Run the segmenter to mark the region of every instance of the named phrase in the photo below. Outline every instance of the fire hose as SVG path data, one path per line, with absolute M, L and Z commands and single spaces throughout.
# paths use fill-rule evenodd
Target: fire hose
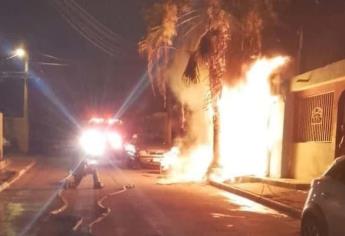
M 97 205 L 102 211 L 101 215 L 94 220 L 90 223 L 88 225 L 88 231 L 91 235 L 92 231 L 92 227 L 96 224 L 100 222 L 105 218 L 111 213 L 111 209 L 109 207 L 105 207 L 103 204 L 104 201 L 108 199 L 108 198 L 122 193 L 126 191 L 135 187 L 133 184 L 129 184 L 123 186 L 119 189 L 115 191 L 104 195 L 97 201 Z M 50 210 L 50 215 L 55 216 L 61 214 L 67 209 L 69 205 L 67 200 L 63 194 L 65 190 L 63 189 L 61 190 L 60 190 L 58 194 L 58 198 L 61 200 L 62 204 L 61 206 L 51 211 Z M 84 220 L 82 216 L 75 224 L 72 228 L 73 231 L 77 231 L 80 227 Z
M 135 187 L 134 185 L 126 185 L 122 187 L 122 189 L 116 191 L 111 193 L 109 193 L 100 198 L 97 202 L 98 207 L 99 207 L 104 211 L 98 218 L 91 222 L 88 226 L 88 231 L 91 235 L 92 231 L 92 227 L 96 224 L 103 220 L 105 218 L 111 213 L 111 209 L 109 207 L 105 207 L 103 204 L 104 201 L 110 197 L 113 196 L 117 195 Z

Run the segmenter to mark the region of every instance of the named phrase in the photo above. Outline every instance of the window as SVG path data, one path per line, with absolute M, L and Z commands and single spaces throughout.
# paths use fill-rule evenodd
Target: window
M 332 114 L 334 94 L 333 92 L 320 95 L 308 97 L 299 97 L 296 102 L 295 124 L 294 141 L 297 142 L 307 142 L 311 141 L 318 142 L 330 142 L 332 138 Z

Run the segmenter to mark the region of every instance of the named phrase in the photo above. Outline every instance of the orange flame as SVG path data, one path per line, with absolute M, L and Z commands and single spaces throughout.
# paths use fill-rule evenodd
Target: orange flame
M 187 150 L 186 153 L 180 153 L 179 149 L 175 147 L 169 152 L 165 159 L 169 159 L 165 163 L 168 173 L 168 177 L 160 181 L 161 184 L 166 184 L 188 182 L 198 182 L 203 181 L 208 168 L 211 162 L 212 158 L 212 150 L 210 145 L 201 145 L 193 149 Z M 166 165 L 168 161 L 169 165 Z
M 222 97 L 219 103 L 220 117 L 220 165 L 222 168 L 219 178 L 223 180 L 237 176 L 250 175 L 263 176 L 268 173 L 268 157 L 274 143 L 275 145 L 277 137 L 276 133 L 280 131 L 280 125 L 275 116 L 280 116 L 275 113 L 279 97 L 271 95 L 271 91 L 269 79 L 273 72 L 285 63 L 288 58 L 282 57 L 276 57 L 272 59 L 258 59 L 250 68 L 246 75 L 244 82 L 236 87 L 224 87 Z
M 270 59 L 264 58 L 260 58 L 252 64 L 246 74 L 242 83 L 232 87 L 224 86 L 221 98 L 218 105 L 220 114 L 220 164 L 221 168 L 210 177 L 223 181 L 237 176 L 250 175 L 263 176 L 267 174 L 268 168 L 269 154 L 274 145 L 278 145 L 281 140 L 282 115 L 277 106 L 280 97 L 271 95 L 271 91 L 269 79 L 273 72 L 286 63 L 287 57 L 278 56 Z M 205 145 L 200 145 L 182 153 L 176 147 L 168 152 L 163 163 L 168 170 L 168 178 L 164 179 L 170 183 L 177 182 L 202 181 L 205 177 L 210 164 L 212 160 L 212 143 Z M 204 116 L 212 117 L 212 111 L 207 111 Z M 213 134 L 209 132 L 209 137 Z

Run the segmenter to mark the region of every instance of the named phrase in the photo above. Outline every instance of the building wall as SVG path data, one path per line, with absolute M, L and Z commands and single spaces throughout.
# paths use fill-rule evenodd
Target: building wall
M 345 89 L 345 60 L 341 61 L 295 77 L 292 81 L 291 86 L 291 93 L 287 105 L 285 123 L 286 134 L 284 136 L 284 151 L 283 164 L 286 169 L 285 177 L 291 177 L 303 180 L 310 180 L 322 174 L 336 157 L 337 133 L 338 107 L 338 101 L 342 93 Z M 301 119 L 296 119 L 296 113 L 306 112 L 307 116 L 304 120 L 312 123 L 313 115 L 313 108 L 323 107 L 323 120 L 318 124 L 309 125 L 309 131 L 300 131 L 304 127 L 300 125 Z M 326 96 L 325 101 L 317 100 L 310 101 L 310 107 L 302 106 L 298 103 L 304 99 L 312 99 L 318 96 Z M 303 111 L 297 111 L 302 108 Z M 302 132 L 302 136 L 298 134 Z
M 331 86 L 326 85 L 318 89 L 311 89 L 301 93 L 296 94 L 295 102 L 294 127 L 292 151 L 294 158 L 292 169 L 293 167 L 293 176 L 298 179 L 309 180 L 322 174 L 324 171 L 334 158 L 335 149 L 335 134 L 336 132 L 334 124 L 336 123 L 336 97 Z M 322 108 L 323 113 L 319 123 L 313 121 L 313 111 L 316 109 Z
M 12 146 L 11 149 L 13 149 L 21 153 L 27 153 L 29 150 L 29 127 L 28 120 L 24 118 L 9 118 L 5 117 L 4 122 L 4 129 L 5 137 L 10 141 Z
M 293 164 L 293 177 L 298 179 L 305 180 L 310 180 L 321 175 L 329 165 L 334 159 L 334 154 L 333 143 L 318 143 L 308 142 L 306 143 L 294 143 L 292 153 L 295 158 Z
M 273 136 L 271 137 L 273 141 L 274 142 L 270 144 L 270 155 L 268 172 L 268 176 L 270 177 L 277 178 L 281 178 L 282 176 L 282 152 L 284 121 L 284 112 L 285 104 L 283 99 L 277 99 L 277 100 L 273 107 L 272 108 L 272 117 L 270 121 L 270 126 L 272 130 L 270 130 L 270 132 Z

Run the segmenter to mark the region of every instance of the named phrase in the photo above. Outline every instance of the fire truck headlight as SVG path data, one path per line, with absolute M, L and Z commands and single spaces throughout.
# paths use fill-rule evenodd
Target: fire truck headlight
M 82 134 L 80 138 L 80 144 L 85 153 L 89 155 L 96 156 L 100 156 L 104 154 L 106 147 L 106 140 L 103 134 L 99 131 L 94 129 L 89 129 L 91 130 L 85 130 Z
M 110 134 L 109 132 L 107 136 L 108 140 L 108 141 L 110 145 L 113 149 L 118 150 L 122 148 L 123 142 L 122 138 L 118 133 L 112 132 Z

